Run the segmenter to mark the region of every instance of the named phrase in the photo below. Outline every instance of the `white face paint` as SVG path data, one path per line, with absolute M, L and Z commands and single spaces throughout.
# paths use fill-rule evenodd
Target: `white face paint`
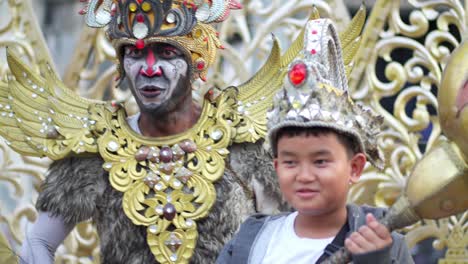
M 191 88 L 188 75 L 188 63 L 180 50 L 168 44 L 160 43 L 155 43 L 141 50 L 133 46 L 127 46 L 124 50 L 123 62 L 125 73 L 129 80 L 131 90 L 142 112 L 152 112 L 165 113 L 170 112 L 177 108 L 186 96 L 191 93 Z

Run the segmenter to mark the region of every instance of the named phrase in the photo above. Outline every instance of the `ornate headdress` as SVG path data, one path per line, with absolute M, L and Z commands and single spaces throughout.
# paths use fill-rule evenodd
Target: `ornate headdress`
M 205 81 L 208 67 L 214 63 L 217 49 L 223 48 L 218 38 L 218 34 L 210 24 L 224 21 L 228 16 L 231 9 L 239 9 L 243 7 L 235 0 L 113 0 L 88 0 L 86 6 L 80 13 L 86 16 L 86 23 L 91 27 L 103 27 L 108 25 L 107 35 L 117 52 L 118 57 L 121 62 L 122 56 L 121 48 L 126 45 L 135 45 L 139 50 L 152 43 L 167 43 L 175 46 L 182 50 L 187 57 L 191 59 L 191 69 L 194 77 L 199 77 Z M 120 65 L 119 65 L 120 74 L 124 74 Z
M 370 162 L 375 166 L 382 169 L 384 165 L 383 156 L 377 146 L 377 136 L 380 132 L 383 118 L 374 114 L 371 109 L 354 103 L 348 94 L 347 80 L 339 40 L 335 28 L 329 19 L 317 19 L 309 22 L 306 27 L 303 52 L 289 66 L 288 74 L 284 83 L 284 88 L 279 91 L 274 99 L 273 107 L 268 113 L 268 120 L 269 138 L 273 152 L 276 156 L 277 133 L 280 129 L 286 127 L 321 127 L 330 128 L 351 137 L 355 141 L 362 152 L 366 154 Z

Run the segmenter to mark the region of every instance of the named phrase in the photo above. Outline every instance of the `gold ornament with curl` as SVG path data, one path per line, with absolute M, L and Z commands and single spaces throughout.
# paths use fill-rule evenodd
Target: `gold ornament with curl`
M 255 76 L 245 83 L 236 88 L 239 90 L 237 111 L 242 118 L 239 122 L 235 142 L 254 142 L 265 137 L 267 133 L 267 121 L 266 114 L 273 104 L 273 97 L 282 86 L 285 77 L 287 73 L 287 67 L 296 57 L 303 48 L 305 27 L 283 56 L 276 38 L 274 38 L 273 48 L 268 60 Z M 360 36 L 366 17 L 365 6 L 361 7 L 348 26 L 339 36 L 342 48 L 346 74 L 349 78 L 354 64 L 354 59 L 360 44 Z M 320 19 L 318 10 L 314 7 L 310 20 Z
M 229 152 L 227 148 L 232 142 L 233 131 L 231 125 L 232 121 L 219 114 L 225 112 L 232 112 L 232 102 L 231 98 L 235 98 L 235 90 L 223 92 L 214 102 L 205 101 L 201 116 L 196 125 L 182 134 L 160 138 L 146 138 L 137 134 L 129 128 L 125 120 L 126 114 L 122 107 L 114 112 L 104 111 L 98 106 L 90 112 L 104 113 L 103 124 L 98 130 L 101 135 L 98 139 L 99 152 L 105 162 L 102 167 L 109 172 L 109 179 L 114 189 L 124 193 L 123 202 L 124 212 L 134 224 L 147 227 L 148 245 L 159 263 L 187 263 L 192 255 L 198 235 L 196 221 L 204 217 L 208 214 L 216 199 L 214 184 L 224 173 L 225 159 Z
M 303 32 L 283 56 L 275 38 L 270 57 L 261 70 L 247 83 L 221 91 L 213 89 L 205 101 L 200 119 L 195 126 L 182 134 L 161 138 L 146 138 L 136 134 L 127 126 L 125 109 L 114 103 L 88 100 L 77 96 L 61 82 L 54 71 L 46 64 L 40 65 L 41 75 L 33 72 L 11 50 L 6 53 L 12 75 L 8 79 L 8 85 L 0 85 L 0 133 L 12 148 L 23 155 L 36 156 L 46 156 L 54 160 L 93 153 L 101 155 L 105 162 L 102 167 L 109 172 L 109 180 L 114 189 L 124 193 L 122 208 L 133 224 L 147 227 L 147 242 L 156 259 L 162 263 L 188 263 L 195 247 L 198 234 L 196 221 L 208 214 L 216 199 L 214 184 L 224 173 L 225 159 L 229 153 L 228 148 L 232 143 L 255 142 L 266 135 L 266 111 L 271 107 L 272 97 L 280 87 L 285 74 L 284 68 L 296 57 L 303 45 Z M 198 44 L 194 43 L 194 50 Z

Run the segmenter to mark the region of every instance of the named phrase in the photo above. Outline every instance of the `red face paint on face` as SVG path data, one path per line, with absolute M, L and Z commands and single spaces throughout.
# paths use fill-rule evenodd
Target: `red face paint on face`
M 140 70 L 140 74 L 141 74 L 147 77 L 153 77 L 157 76 L 158 77 L 162 75 L 162 72 L 159 66 L 155 71 L 154 68 L 155 63 L 156 65 L 157 60 L 155 55 L 152 49 L 148 49 L 147 51 L 146 60 L 146 69 L 145 67 Z
M 146 46 L 143 50 L 139 50 L 132 46 L 126 46 L 123 59 L 124 69 L 129 82 L 130 88 L 141 111 L 159 113 L 170 111 L 188 94 L 191 93 L 188 71 L 189 64 L 181 51 L 174 47 L 167 44 L 160 43 L 157 43 Z

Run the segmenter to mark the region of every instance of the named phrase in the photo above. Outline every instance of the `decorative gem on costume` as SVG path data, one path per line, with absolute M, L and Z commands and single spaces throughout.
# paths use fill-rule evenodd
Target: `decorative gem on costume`
M 161 179 L 155 173 L 151 171 L 152 172 L 148 172 L 147 176 L 145 177 L 144 182 L 146 185 L 152 189 Z
M 283 80 L 287 73 L 283 70 L 304 47 L 303 31 L 283 57 L 276 38 L 270 56 L 265 64 L 253 78 L 238 87 L 221 90 L 212 88 L 205 98 L 201 115 L 197 123 L 184 133 L 172 136 L 148 139 L 136 134 L 127 124 L 125 110 L 120 103 L 91 101 L 80 97 L 62 83 L 56 73 L 47 65 L 40 65 L 41 74 L 35 73 L 13 53 L 7 50 L 7 59 L 11 73 L 8 86 L 0 86 L 0 103 L 3 107 L 0 117 L 0 133 L 12 148 L 23 155 L 44 156 L 57 160 L 73 155 L 99 154 L 104 161 L 102 166 L 109 174 L 109 182 L 114 189 L 123 193 L 122 209 L 133 224 L 147 227 L 147 244 L 159 263 L 188 263 L 195 249 L 198 234 L 197 221 L 208 214 L 216 199 L 215 182 L 223 175 L 229 146 L 234 143 L 254 142 L 265 137 L 267 132 L 266 112 L 271 106 L 275 92 L 281 88 Z M 230 0 L 224 0 L 224 12 L 219 12 L 222 1 L 189 1 L 124 0 L 112 1 L 110 22 L 108 34 L 116 48 L 126 45 L 134 45 L 141 49 L 154 42 L 165 42 L 176 46 L 191 56 L 194 68 L 200 60 L 205 63 L 200 73 L 201 78 L 214 60 L 215 48 L 220 46 L 216 31 L 210 26 L 195 18 L 194 13 L 207 5 L 209 14 L 203 21 L 219 21 L 237 2 Z M 109 1 L 90 0 L 85 11 L 89 25 L 101 26 L 95 18 L 102 8 L 109 6 Z M 143 39 L 136 39 L 133 34 L 133 24 L 141 21 L 149 27 L 148 36 Z M 298 111 L 310 97 L 302 96 L 300 84 L 298 88 L 292 87 L 298 96 L 293 98 Z M 359 31 L 352 27 L 346 35 L 348 40 Z M 315 74 L 309 73 L 303 83 L 313 81 Z M 281 100 L 284 109 L 289 105 L 289 100 Z M 311 105 L 310 110 L 319 112 L 320 108 L 316 102 L 317 108 Z M 49 128 L 54 128 L 58 134 L 49 134 Z M 308 116 L 307 112 L 299 111 L 296 115 Z M 144 20 L 136 18 L 137 14 L 143 14 Z
M 148 231 L 153 234 L 156 234 L 158 231 L 158 227 L 155 225 L 151 225 L 150 227 L 149 225 Z
M 290 64 L 287 78 L 284 82 L 284 88 L 277 93 L 274 99 L 273 107 L 268 113 L 269 138 L 273 148 L 273 152 L 276 153 L 275 145 L 277 141 L 276 134 L 281 128 L 290 126 L 305 127 L 322 127 L 334 129 L 355 139 L 361 151 L 367 154 L 369 161 L 381 170 L 384 165 L 383 156 L 377 146 L 377 136 L 380 132 L 383 118 L 374 114 L 371 109 L 358 104 L 353 103 L 348 94 L 347 80 L 338 37 L 331 21 L 327 19 L 320 19 L 309 22 L 306 27 L 305 33 L 304 48 L 301 56 Z
M 173 161 L 177 161 L 181 159 L 185 154 L 185 150 L 184 152 L 181 147 L 177 144 L 172 147 L 173 159 Z
M 166 147 L 161 148 L 161 150 L 159 154 L 160 155 L 160 159 L 161 161 L 166 163 L 172 161 L 172 151 L 169 147 L 165 146 Z
M 294 65 L 288 73 L 289 79 L 292 84 L 296 86 L 302 85 L 305 80 L 306 80 L 307 76 L 307 66 L 303 63 L 298 63 Z
M 206 80 L 207 69 L 214 63 L 217 49 L 222 47 L 215 29 L 209 24 L 221 22 L 228 18 L 231 9 L 239 9 L 243 7 L 235 0 L 187 0 L 183 1 L 177 0 L 88 0 L 86 6 L 80 13 L 86 16 L 86 22 L 91 27 L 101 27 L 108 26 L 107 35 L 117 51 L 126 45 L 135 45 L 138 49 L 142 49 L 149 44 L 162 42 L 171 44 L 182 50 L 187 57 L 191 58 L 191 65 L 193 76 Z M 123 68 L 119 67 L 121 76 L 124 76 Z M 122 61 L 122 56 L 118 51 L 119 60 Z
M 144 49 L 145 48 L 145 44 L 144 40 L 140 39 L 141 40 L 137 40 L 135 44 L 135 47 L 140 50 Z
M 197 149 L 197 147 L 195 143 L 191 140 L 187 139 L 187 140 L 182 141 L 179 145 L 183 151 L 187 152 L 188 153 L 192 153 L 196 151 Z
M 173 204 L 169 203 L 168 203 L 164 206 L 163 210 L 164 218 L 168 220 L 168 221 L 172 221 L 176 215 L 176 210 Z
M 138 39 L 142 39 L 148 36 L 148 34 L 149 30 L 147 25 L 145 23 L 145 18 L 142 14 L 138 14 L 137 13 L 135 21 L 136 20 L 133 26 L 133 35 Z
M 182 167 L 176 172 L 175 177 L 181 181 L 181 182 L 186 183 L 193 174 L 193 172 L 184 167 Z
M 233 113 L 231 99 L 236 94 L 231 90 L 222 94 L 215 103 L 205 102 L 201 116 L 196 125 L 188 131 L 177 136 L 147 141 L 132 133 L 130 128 L 125 123 L 125 113 L 124 108 L 115 113 L 100 114 L 104 119 L 98 120 L 100 124 L 105 124 L 102 129 L 95 132 L 102 134 L 98 140 L 99 150 L 105 162 L 103 168 L 109 172 L 109 180 L 115 189 L 124 192 L 123 207 L 125 214 L 131 219 L 134 224 L 147 226 L 148 244 L 159 263 L 173 263 L 171 256 L 177 257 L 176 263 L 184 263 L 189 260 L 196 243 L 197 233 L 197 226 L 195 221 L 207 215 L 215 200 L 216 195 L 213 183 L 223 175 L 224 170 L 225 158 L 229 153 L 226 148 L 231 144 L 234 135 L 230 123 L 225 119 L 216 117 L 219 112 Z M 168 237 L 177 238 L 179 242 L 176 251 L 171 245 L 164 242 Z M 91 111 L 101 112 L 99 106 Z M 116 146 L 117 141 L 121 143 Z
M 155 147 L 151 147 L 149 152 L 148 153 L 147 159 L 152 162 L 155 163 L 159 163 L 160 159 L 160 149 Z
M 150 152 L 150 148 L 146 146 L 142 146 L 137 152 L 135 156 L 135 159 L 139 162 L 143 161 L 150 158 L 149 153 Z
M 56 128 L 52 127 L 49 127 L 47 131 L 47 139 L 57 139 L 59 136 L 59 134 Z

